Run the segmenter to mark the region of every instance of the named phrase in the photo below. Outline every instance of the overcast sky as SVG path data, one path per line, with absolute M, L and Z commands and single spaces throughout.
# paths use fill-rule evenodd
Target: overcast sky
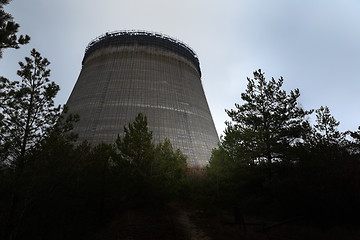
M 51 79 L 61 86 L 61 90 L 56 99 L 57 104 L 65 104 L 79 75 L 85 48 L 92 39 L 109 31 L 122 30 L 145 30 L 159 32 L 178 39 L 190 46 L 198 54 L 202 72 L 202 82 L 210 109 L 219 135 L 223 133 L 225 120 L 229 120 L 224 110 L 234 108 L 234 103 L 241 103 L 240 95 L 245 89 L 247 82 L 246 77 L 251 77 L 254 70 L 261 68 L 266 74 L 266 79 L 284 77 L 284 87 L 287 91 L 299 87 L 301 95 L 299 102 L 305 109 L 318 108 L 322 105 L 328 106 L 334 117 L 341 122 L 339 131 L 356 130 L 360 123 L 360 0 L 177 0 L 13 0 L 6 8 L 20 25 L 20 33 L 31 35 L 31 43 L 18 50 L 6 49 L 0 63 L 0 74 L 13 80 L 17 79 L 18 61 L 29 55 L 31 49 L 35 48 L 51 62 Z

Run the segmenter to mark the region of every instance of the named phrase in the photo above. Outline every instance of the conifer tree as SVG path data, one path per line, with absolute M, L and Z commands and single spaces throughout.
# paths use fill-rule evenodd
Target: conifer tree
M 50 63 L 47 59 L 42 57 L 34 48 L 31 52 L 31 57 L 26 57 L 24 62 L 19 62 L 20 69 L 17 73 L 21 80 L 13 82 L 6 80 L 1 82 L 3 88 L 1 94 L 3 99 L 1 107 L 2 118 L 2 128 L 0 137 L 1 145 L 1 160 L 16 167 L 21 168 L 25 165 L 25 156 L 28 151 L 39 143 L 54 126 L 60 115 L 60 106 L 54 107 L 54 99 L 60 87 L 49 79 L 50 73 L 48 67 Z
M 337 129 L 337 128 L 340 124 L 331 114 L 329 108 L 326 106 L 321 106 L 320 108 L 315 111 L 316 115 L 316 123 L 314 126 L 314 136 L 316 140 L 314 140 L 323 144 L 340 144 L 343 139 L 344 141 L 344 134 L 340 133 Z
M 264 161 L 269 163 L 276 159 L 282 160 L 287 147 L 297 142 L 307 128 L 309 128 L 309 124 L 304 117 L 312 112 L 301 109 L 297 101 L 300 95 L 299 89 L 294 89 L 288 94 L 282 88 L 284 79 L 281 77 L 276 81 L 273 77 L 270 81 L 266 81 L 264 73 L 260 70 L 254 72 L 254 79 L 247 78 L 248 82 L 246 91 L 240 95 L 244 104 L 235 104 L 236 109 L 226 110 L 232 121 L 226 122 L 227 126 L 223 140 L 223 146 L 226 151 L 235 158 L 246 158 L 251 161 Z
M 9 48 L 14 48 L 16 49 L 20 47 L 20 45 L 27 44 L 31 38 L 27 35 L 22 35 L 18 36 L 16 35 L 18 31 L 19 25 L 18 23 L 14 22 L 12 15 L 4 11 L 4 6 L 8 4 L 12 0 L 0 0 L 0 58 L 2 58 L 2 53 L 4 49 Z
M 136 118 L 134 122 L 128 124 L 128 127 L 124 126 L 124 133 L 125 133 L 123 138 L 118 137 L 116 141 L 117 148 L 120 150 L 120 155 L 122 159 L 127 161 L 133 166 L 141 170 L 145 173 L 150 174 L 151 170 L 151 164 L 153 161 L 154 144 L 152 142 L 152 133 L 148 129 L 147 122 L 147 118 L 143 114 L 139 113 Z

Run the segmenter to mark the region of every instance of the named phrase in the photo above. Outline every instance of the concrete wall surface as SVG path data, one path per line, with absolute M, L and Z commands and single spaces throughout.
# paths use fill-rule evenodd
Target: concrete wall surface
M 102 141 L 113 143 L 118 134 L 123 135 L 124 126 L 133 121 L 139 112 L 143 113 L 147 117 L 149 130 L 153 132 L 153 139 L 156 144 L 166 138 L 170 140 L 175 150 L 178 148 L 188 156 L 188 163 L 193 166 L 197 165 L 204 166 L 208 163 L 213 148 L 217 147 L 218 138 L 206 99 L 201 82 L 201 75 L 198 66 L 194 66 L 193 61 L 172 51 L 157 46 L 129 45 L 118 44 L 98 49 L 85 59 L 81 72 L 67 103 L 70 112 L 79 114 L 81 120 L 75 126 L 74 132 L 79 133 L 79 140 L 88 140 L 91 144 L 96 144 Z

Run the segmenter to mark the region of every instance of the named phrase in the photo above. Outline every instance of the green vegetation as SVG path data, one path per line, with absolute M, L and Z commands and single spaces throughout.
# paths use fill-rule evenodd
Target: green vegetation
M 306 221 L 300 229 L 333 228 L 343 225 L 351 226 L 359 223 L 360 205 L 360 130 L 343 132 L 336 130 L 339 123 L 331 114 L 328 107 L 306 111 L 297 104 L 300 93 L 297 88 L 288 94 L 282 89 L 283 79 L 266 81 L 264 74 L 261 70 L 255 71 L 253 79 L 248 78 L 247 90 L 240 95 L 243 103 L 235 105 L 236 109 L 226 111 L 230 118 L 218 148 L 214 150 L 207 170 L 186 167 L 186 157 L 178 150 L 174 150 L 168 139 L 156 145 L 152 142 L 152 133 L 148 130 L 146 117 L 140 113 L 133 122 L 124 127 L 124 135 L 118 137 L 113 144 L 102 143 L 92 147 L 86 142 L 76 143 L 77 135 L 71 132 L 74 123 L 79 120 L 79 116 L 68 114 L 66 107 L 54 106 L 54 99 L 60 87 L 50 80 L 49 61 L 33 48 L 18 72 L 21 81 L 10 81 L 1 76 L 0 81 L 0 239 L 96 239 L 97 234 L 120 217 L 120 224 L 126 222 L 121 217 L 129 216 L 129 212 L 142 213 L 151 208 L 161 209 L 160 214 L 149 214 L 163 220 L 169 217 L 169 203 L 175 201 L 197 209 L 206 214 L 237 208 L 238 217 L 248 217 L 272 222 L 297 217 Z M 4 48 L 16 48 L 29 42 L 30 37 L 16 35 L 19 26 L 2 8 L 10 1 L 4 0 L 0 2 L 0 56 Z M 161 224 L 172 229 L 168 234 L 173 237 L 177 227 L 170 216 L 170 224 Z M 308 118 L 314 112 L 316 116 L 315 124 L 311 125 Z M 151 226 L 159 226 L 153 222 Z
M 186 175 L 186 157 L 178 150 L 174 151 L 171 144 L 167 139 L 157 145 L 152 142 L 152 133 L 148 131 L 146 117 L 139 113 L 134 122 L 124 127 L 125 133 L 123 137 L 118 137 L 114 144 L 102 143 L 96 146 L 91 146 L 86 142 L 76 143 L 77 136 L 71 131 L 75 122 L 79 121 L 79 116 L 68 114 L 66 107 L 54 106 L 54 99 L 60 87 L 50 80 L 49 61 L 34 49 L 24 61 L 19 63 L 20 69 L 17 73 L 22 81 L 11 81 L 1 76 L 0 81 L 0 127 L 0 239 L 72 239 L 78 237 L 90 236 L 115 216 L 135 208 L 144 207 L 163 208 L 166 202 L 180 199 L 188 186 Z M 13 22 L 11 16 L 3 11 L 3 6 L 10 1 L 1 1 L 0 8 L 2 16 L 0 30 L 0 51 L 6 48 L 17 48 L 22 44 L 28 43 L 29 36 L 16 36 L 19 25 Z
M 54 130 L 44 138 L 38 146 L 28 151 L 25 156 L 25 164 L 21 169 L 17 168 L 13 169 L 8 165 L 3 165 L 0 177 L 1 226 L 2 239 L 28 239 L 39 235 L 43 238 L 62 239 L 77 236 L 87 236 L 106 224 L 115 216 L 131 209 L 146 207 L 163 208 L 169 201 L 181 199 L 187 185 L 186 172 L 186 158 L 180 151 L 174 151 L 168 139 L 156 146 L 152 143 L 151 132 L 147 131 L 147 118 L 139 114 L 134 122 L 129 125 L 123 138 L 118 138 L 115 144 L 102 143 L 92 148 L 87 142 L 76 145 L 72 142 L 73 136 L 63 132 Z
M 25 163 L 25 156 L 30 150 L 38 145 L 49 130 L 51 130 L 59 116 L 61 110 L 60 106 L 54 107 L 54 98 L 59 90 L 59 86 L 49 80 L 50 72 L 47 68 L 50 63 L 46 58 L 42 58 L 39 52 L 34 49 L 31 52 L 31 57 L 25 57 L 26 63 L 20 62 L 20 70 L 17 72 L 22 82 L 11 82 L 3 78 L 1 84 L 2 89 L 1 92 L 4 97 L 2 103 L 2 128 L 0 140 L 2 144 L 1 148 L 2 162 L 5 162 L 17 168 L 22 168 Z
M 19 24 L 13 21 L 14 20 L 12 16 L 8 13 L 3 10 L 4 6 L 8 4 L 12 0 L 1 0 L 0 3 L 0 57 L 1 59 L 2 55 L 3 49 L 9 48 L 13 48 L 17 49 L 22 45 L 26 44 L 30 41 L 30 37 L 27 35 L 23 35 L 17 36 L 18 28 L 19 28 Z
M 312 127 L 307 118 L 314 110 L 306 111 L 299 107 L 297 99 L 300 95 L 298 88 L 288 94 L 281 88 L 284 79 L 266 81 L 263 72 L 259 70 L 254 73 L 254 79 L 248 79 L 247 91 L 241 95 L 244 104 L 236 104 L 236 110 L 226 110 L 232 121 L 227 123 L 227 127 L 218 149 L 214 150 L 210 164 L 207 169 L 209 180 L 217 197 L 216 202 L 222 206 L 237 206 L 245 214 L 264 217 L 284 219 L 301 216 L 315 224 L 328 226 L 346 223 L 358 223 L 360 192 L 359 183 L 360 170 L 359 131 L 342 133 L 337 130 L 338 123 L 330 113 L 329 107 L 321 107 L 315 111 L 316 115 L 316 123 Z

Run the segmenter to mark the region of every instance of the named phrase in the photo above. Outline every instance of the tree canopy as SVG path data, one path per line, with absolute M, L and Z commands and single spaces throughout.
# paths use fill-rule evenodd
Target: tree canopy
M 235 104 L 236 109 L 226 110 L 232 121 L 225 122 L 227 126 L 218 148 L 214 150 L 207 171 L 212 187 L 212 193 L 216 195 L 219 202 L 226 205 L 233 204 L 251 214 L 260 215 L 268 214 L 272 216 L 290 217 L 300 215 L 312 220 L 316 224 L 337 224 L 341 221 L 352 219 L 360 213 L 360 209 L 356 204 L 360 199 L 358 182 L 360 173 L 360 134 L 360 130 L 341 132 L 337 129 L 340 123 L 331 115 L 330 110 L 326 105 L 314 110 L 305 110 L 299 105 L 298 100 L 300 92 L 297 88 L 288 93 L 282 89 L 284 78 L 266 80 L 263 72 L 259 70 L 254 72 L 254 78 L 248 78 L 248 83 L 245 92 L 241 94 L 242 104 Z M 315 111 L 314 124 L 310 124 L 309 119 Z
M 28 150 L 36 146 L 53 127 L 60 116 L 61 110 L 60 106 L 54 107 L 54 99 L 60 87 L 49 79 L 50 73 L 48 66 L 50 63 L 47 59 L 42 57 L 34 48 L 31 52 L 31 57 L 26 57 L 25 62 L 19 62 L 20 69 L 17 73 L 21 80 L 12 82 L 3 79 L 1 93 L 3 100 L 1 107 L 2 118 L 1 144 L 2 162 L 6 161 L 10 164 L 15 164 L 22 168 L 24 164 L 24 158 Z
M 299 105 L 297 101 L 300 95 L 299 89 L 294 89 L 288 94 L 282 89 L 283 81 L 282 76 L 276 81 L 273 77 L 270 81 L 266 81 L 264 73 L 260 69 L 254 72 L 254 78 L 248 78 L 248 84 L 245 92 L 240 95 L 244 103 L 242 104 L 235 104 L 236 109 L 226 110 L 232 121 L 225 122 L 227 126 L 223 140 L 222 145 L 232 158 L 244 158 L 248 161 L 263 161 L 270 162 L 276 159 L 284 159 L 284 148 L 292 144 L 295 144 L 308 128 L 309 124 L 305 117 L 312 112 L 303 110 Z
M 22 35 L 18 36 L 17 33 L 19 28 L 19 24 L 15 22 L 11 14 L 5 12 L 4 7 L 6 5 L 12 0 L 1 0 L 0 3 L 0 58 L 2 58 L 2 54 L 4 49 L 9 48 L 13 48 L 17 49 L 18 48 L 22 45 L 26 44 L 30 41 L 30 37 L 27 35 Z

